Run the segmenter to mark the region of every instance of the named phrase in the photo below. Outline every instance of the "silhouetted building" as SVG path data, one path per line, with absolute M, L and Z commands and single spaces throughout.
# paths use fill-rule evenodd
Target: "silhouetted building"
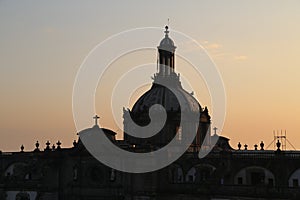
M 264 150 L 263 142 L 252 150 L 246 145 L 238 144 L 237 149 L 233 149 L 229 144 L 229 139 L 221 136 L 214 135 L 210 136 L 208 140 L 204 140 L 205 134 L 210 132 L 211 119 L 207 108 L 202 108 L 198 101 L 189 93 L 182 88 L 179 75 L 175 72 L 175 46 L 169 35 L 168 29 L 166 26 L 165 36 L 158 47 L 159 63 L 159 70 L 155 75 L 151 89 L 141 96 L 134 105 L 132 109 L 124 109 L 124 140 L 116 140 L 114 131 L 102 129 L 111 142 L 125 150 L 136 152 L 151 151 L 162 147 L 175 137 L 179 142 L 185 129 L 197 132 L 196 137 L 188 150 L 176 161 L 169 166 L 155 172 L 138 174 L 121 172 L 106 166 L 95 159 L 86 149 L 80 140 L 74 142 L 72 148 L 62 148 L 59 141 L 51 146 L 50 142 L 46 142 L 45 148 L 41 148 L 37 141 L 35 150 L 25 152 L 23 145 L 20 152 L 0 152 L 0 199 L 15 200 L 87 200 L 98 199 L 155 200 L 166 200 L 227 199 L 300 199 L 300 193 L 299 183 L 300 177 L 300 151 L 286 151 L 280 150 L 280 145 L 278 141 L 276 151 Z M 149 113 L 150 106 L 157 104 L 163 105 L 167 113 L 167 122 L 161 131 L 157 135 L 143 140 L 125 133 L 130 131 L 129 117 L 137 124 L 143 126 L 150 122 Z M 198 114 L 199 118 L 195 121 L 188 121 L 188 124 L 180 124 L 180 114 L 185 111 Z M 205 145 L 209 145 L 218 140 L 208 155 L 202 159 L 198 158 L 199 149 Z M 172 90 L 176 91 L 184 102 L 184 106 L 180 106 L 178 100 Z M 96 131 L 101 129 L 97 124 L 91 128 Z
M 183 89 L 180 81 L 180 77 L 175 70 L 175 50 L 176 48 L 173 41 L 169 36 L 168 28 L 166 25 L 165 36 L 158 46 L 158 71 L 154 76 L 154 80 L 151 89 L 144 93 L 136 102 L 131 110 L 124 110 L 124 128 L 125 132 L 124 137 L 125 141 L 136 146 L 141 146 L 151 144 L 157 147 L 161 147 L 167 145 L 175 136 L 180 143 L 181 137 L 181 133 L 186 132 L 198 132 L 193 143 L 194 147 L 199 148 L 204 140 L 204 138 L 210 126 L 210 117 L 207 108 L 203 109 L 197 100 L 189 93 Z M 131 119 L 137 124 L 141 126 L 145 126 L 150 123 L 149 112 L 150 107 L 156 104 L 158 104 L 163 106 L 167 113 L 167 120 L 162 130 L 154 136 L 146 139 L 144 138 L 137 138 L 126 134 L 126 131 L 133 131 L 128 129 L 128 120 Z M 197 115 L 199 116 L 196 121 L 186 120 L 180 124 L 182 111 Z M 182 102 L 181 107 L 178 99 L 179 97 Z

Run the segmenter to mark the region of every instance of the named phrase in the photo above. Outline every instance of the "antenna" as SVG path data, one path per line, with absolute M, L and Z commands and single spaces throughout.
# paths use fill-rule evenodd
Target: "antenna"
M 168 27 L 170 23 L 170 19 L 168 18 L 167 23 Z

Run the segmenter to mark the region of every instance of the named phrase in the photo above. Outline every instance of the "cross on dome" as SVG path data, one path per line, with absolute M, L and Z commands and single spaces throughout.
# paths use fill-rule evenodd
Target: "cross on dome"
M 218 128 L 216 127 L 214 127 L 213 130 L 214 130 L 214 134 L 217 135 L 217 133 L 216 133 Z
M 96 114 L 93 118 L 95 121 L 95 126 L 99 125 L 98 124 L 98 119 L 101 118 L 97 115 Z

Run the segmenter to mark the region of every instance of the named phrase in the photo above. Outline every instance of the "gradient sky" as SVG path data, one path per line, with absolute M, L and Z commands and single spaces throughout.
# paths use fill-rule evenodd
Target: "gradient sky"
M 70 146 L 77 137 L 72 115 L 72 90 L 76 74 L 83 60 L 93 47 L 110 36 L 128 29 L 151 26 L 164 27 L 170 17 L 170 27 L 187 34 L 194 38 L 205 47 L 217 65 L 223 78 L 227 97 L 227 114 L 222 134 L 230 138 L 231 145 L 236 148 L 238 141 L 251 147 L 263 140 L 268 145 L 273 139 L 273 130 L 287 130 L 288 139 L 296 148 L 300 150 L 300 89 L 300 1 L 211 1 L 77 1 L 28 1 L 0 0 L 0 81 L 1 101 L 0 124 L 0 151 L 15 151 L 24 143 L 25 150 L 32 150 L 36 141 L 40 141 L 42 148 L 47 140 L 54 142 L 61 140 L 64 147 Z M 100 121 L 102 125 L 117 131 L 110 118 L 99 112 L 102 117 Z M 202 106 L 208 104 L 206 97 L 201 98 L 202 91 L 195 91 Z

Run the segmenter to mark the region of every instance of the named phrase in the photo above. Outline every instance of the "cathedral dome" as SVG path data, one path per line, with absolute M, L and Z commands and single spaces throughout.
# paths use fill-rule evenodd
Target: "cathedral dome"
M 191 94 L 186 91 L 181 87 L 178 87 L 174 88 L 179 97 L 179 98 L 183 103 L 182 108 L 180 108 L 180 106 L 179 102 L 174 94 L 171 90 L 164 86 L 157 84 L 154 83 L 151 88 L 150 90 L 149 90 L 145 93 L 137 100 L 132 109 L 132 113 L 148 112 L 150 107 L 155 104 L 159 104 L 163 106 L 166 110 L 168 112 L 173 111 L 177 112 L 178 111 L 184 111 L 201 112 L 201 107 L 197 100 Z
M 168 35 L 168 28 L 166 25 L 165 36 L 161 41 L 158 47 L 157 62 L 157 73 L 154 73 L 152 87 L 137 100 L 131 109 L 123 109 L 124 127 L 124 138 L 129 144 L 133 144 L 138 146 L 151 145 L 155 148 L 159 148 L 164 146 L 174 139 L 180 141 L 185 134 L 196 131 L 196 135 L 193 144 L 199 148 L 204 140 L 207 131 L 210 125 L 210 118 L 207 109 L 202 109 L 198 101 L 194 98 L 192 93 L 190 93 L 183 89 L 180 80 L 180 74 L 177 74 L 175 70 L 175 51 L 176 47 Z M 139 126 L 146 126 L 150 124 L 151 118 L 150 108 L 157 104 L 164 107 L 167 115 L 166 122 L 162 128 L 157 134 L 147 138 L 136 137 L 129 134 L 127 134 L 136 128 L 132 128 L 132 120 Z M 196 116 L 196 118 L 182 119 L 185 115 L 190 116 Z M 156 117 L 160 114 L 160 110 L 154 111 Z
M 96 123 L 93 127 L 85 129 L 79 132 L 79 135 L 84 134 L 88 134 L 90 132 L 96 132 L 98 133 L 99 131 L 99 134 L 103 134 L 104 133 L 108 139 L 112 140 L 110 141 L 114 141 L 116 140 L 115 137 L 116 133 L 113 131 L 109 129 L 104 128 L 100 128 L 97 124 L 97 122 Z M 97 121 L 97 119 L 95 120 Z

